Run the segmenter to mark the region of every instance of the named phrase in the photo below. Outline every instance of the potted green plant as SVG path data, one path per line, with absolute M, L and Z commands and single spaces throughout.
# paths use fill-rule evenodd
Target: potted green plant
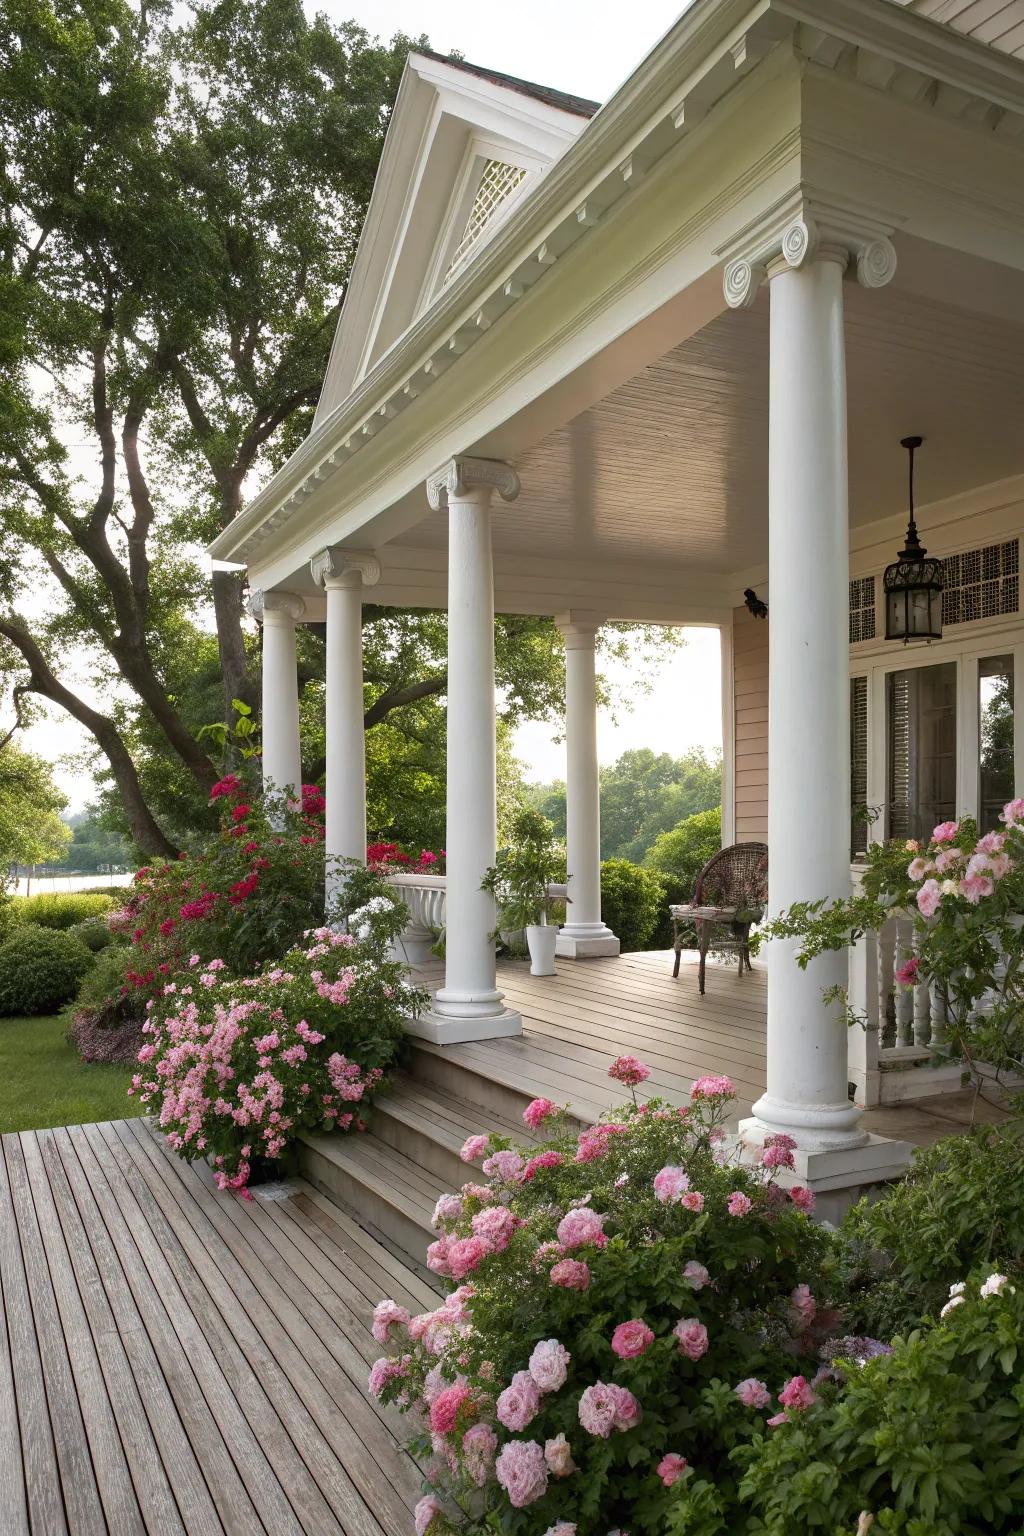
M 525 930 L 533 975 L 550 975 L 555 973 L 554 961 L 557 926 L 549 922 L 554 906 L 565 897 L 548 889 L 563 878 L 564 855 L 555 840 L 552 824 L 538 811 L 525 807 L 514 816 L 511 843 L 498 852 L 495 864 L 485 874 L 481 887 L 495 896 L 498 913 L 498 931 Z

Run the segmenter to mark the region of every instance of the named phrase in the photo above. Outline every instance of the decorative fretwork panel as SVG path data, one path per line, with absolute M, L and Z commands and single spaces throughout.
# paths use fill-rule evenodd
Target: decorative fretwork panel
M 1008 541 L 951 555 L 944 559 L 943 625 L 964 623 L 1018 613 L 1019 604 L 1019 539 Z
M 486 162 L 477 188 L 465 229 L 446 272 L 444 282 L 449 282 L 465 262 L 499 207 L 522 183 L 527 174 L 525 169 L 492 158 Z
M 849 640 L 851 644 L 875 638 L 876 632 L 876 580 L 874 576 L 853 578 L 849 584 Z

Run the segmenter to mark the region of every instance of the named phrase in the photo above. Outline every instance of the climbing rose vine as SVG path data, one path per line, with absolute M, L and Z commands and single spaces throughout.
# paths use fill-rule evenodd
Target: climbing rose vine
M 768 1428 L 798 1416 L 813 1402 L 819 1345 L 835 1323 L 825 1273 L 828 1238 L 806 1215 L 807 1191 L 787 1193 L 777 1179 L 794 1164 L 791 1140 L 776 1138 L 776 1155 L 753 1171 L 728 1165 L 722 1124 L 735 1093 L 728 1078 L 701 1078 L 690 1109 L 631 1103 L 576 1135 L 549 1100 L 536 1100 L 523 1114 L 527 1127 L 548 1139 L 518 1148 L 496 1137 L 470 1136 L 462 1152 L 472 1176 L 462 1189 L 438 1200 L 428 1264 L 451 1288 L 435 1311 L 412 1317 L 392 1300 L 381 1301 L 374 1314 L 374 1335 L 386 1351 L 370 1370 L 370 1392 L 412 1416 L 417 1426 L 413 1449 L 429 1461 L 427 1491 L 415 1514 L 419 1536 L 499 1531 L 519 1536 L 665 1536 L 666 1531 L 725 1531 L 739 1480 L 729 1452 Z M 615 1074 L 631 1086 L 648 1076 L 643 1064 L 630 1059 Z
M 896 840 L 869 848 L 860 892 L 846 901 L 798 903 L 758 931 L 756 944 L 771 936 L 799 938 L 798 962 L 804 966 L 822 951 L 842 949 L 897 914 L 911 919 L 914 927 L 914 953 L 899 969 L 895 980 L 905 988 L 929 982 L 944 1004 L 949 1054 L 962 1058 L 969 1070 L 978 1059 L 1009 1075 L 1024 1072 L 1024 799 L 1013 799 L 1003 807 L 999 828 L 980 836 L 975 822 L 968 818 L 938 824 L 927 842 Z

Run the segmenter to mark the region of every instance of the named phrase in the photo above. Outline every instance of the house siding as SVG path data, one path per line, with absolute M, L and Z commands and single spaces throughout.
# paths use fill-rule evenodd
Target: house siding
M 735 835 L 738 842 L 767 840 L 768 814 L 768 621 L 754 619 L 744 606 L 734 610 L 733 644 L 735 773 Z

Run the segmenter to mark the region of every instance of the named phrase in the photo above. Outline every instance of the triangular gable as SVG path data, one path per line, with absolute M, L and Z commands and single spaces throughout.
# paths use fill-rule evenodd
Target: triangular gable
M 597 108 L 597 104 L 473 65 L 418 50 L 407 61 L 358 248 L 316 416 L 316 422 L 347 397 L 372 366 L 401 337 L 444 288 L 470 264 L 511 211 L 562 154 Z

